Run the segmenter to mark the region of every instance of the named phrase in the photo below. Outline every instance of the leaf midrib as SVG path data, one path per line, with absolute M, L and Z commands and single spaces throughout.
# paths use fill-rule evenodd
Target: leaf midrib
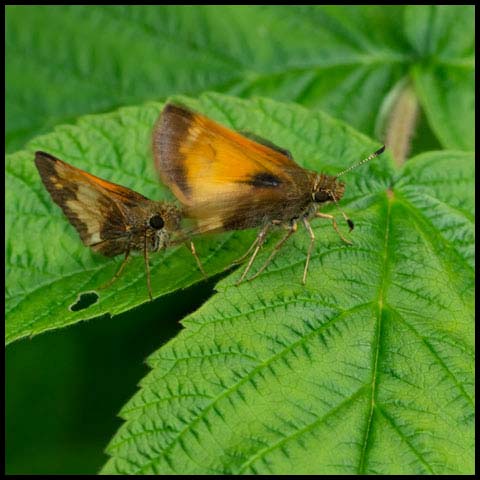
M 367 452 L 372 425 L 376 399 L 377 377 L 377 372 L 381 339 L 381 333 L 382 315 L 385 302 L 385 297 L 388 284 L 387 277 L 389 278 L 389 237 L 392 197 L 393 193 L 387 191 L 385 196 L 387 203 L 387 209 L 385 221 L 385 231 L 383 251 L 382 272 L 380 277 L 382 280 L 379 289 L 377 302 L 378 304 L 378 310 L 376 323 L 375 344 L 373 352 L 371 389 L 370 410 L 367 422 L 361 454 L 358 469 L 358 474 L 365 474 L 367 458 Z
M 295 347 L 304 343 L 306 339 L 319 334 L 319 332 L 327 329 L 353 312 L 372 306 L 370 301 L 343 311 L 339 314 L 318 327 L 313 329 L 305 335 L 265 360 L 251 371 L 244 377 L 227 389 L 223 391 L 212 400 L 191 422 L 187 424 L 160 454 L 153 457 L 136 472 L 138 474 L 142 473 L 152 465 L 160 458 L 167 458 L 168 454 L 187 432 L 203 418 L 206 413 L 213 409 L 218 401 L 227 397 L 245 383 L 258 372 L 267 367 L 273 362 L 282 357 L 289 352 Z M 117 446 L 130 441 L 130 439 L 152 433 L 150 432 L 141 432 L 132 436 L 115 445 Z

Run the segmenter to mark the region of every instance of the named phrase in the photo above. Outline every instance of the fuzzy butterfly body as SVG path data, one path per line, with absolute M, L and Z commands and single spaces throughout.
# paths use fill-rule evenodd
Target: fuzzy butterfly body
M 314 235 L 308 220 L 315 216 L 330 219 L 336 231 L 345 242 L 350 243 L 339 231 L 334 217 L 317 211 L 320 205 L 330 202 L 337 202 L 344 196 L 345 184 L 337 180 L 339 175 L 332 176 L 307 170 L 296 163 L 289 152 L 257 137 L 242 135 L 182 106 L 171 104 L 165 106 L 153 130 L 153 150 L 155 165 L 163 182 L 167 185 L 182 204 L 184 214 L 195 221 L 192 233 L 203 233 L 261 227 L 258 237 L 248 252 L 255 248 L 240 281 L 244 278 L 263 243 L 268 230 L 272 225 L 283 225 L 288 231 L 285 237 L 277 244 L 268 260 L 252 279 L 262 271 L 284 243 L 297 230 L 297 221 L 302 221 L 311 238 L 303 277 L 305 281 Z M 383 152 L 382 148 L 363 161 L 367 161 Z M 343 214 L 351 230 L 354 223 Z

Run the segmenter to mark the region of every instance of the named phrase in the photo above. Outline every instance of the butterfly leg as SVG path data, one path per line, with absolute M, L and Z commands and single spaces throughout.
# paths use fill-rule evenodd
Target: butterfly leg
M 250 246 L 246 253 L 232 263 L 233 265 L 241 263 L 248 257 L 257 244 L 259 240 L 259 236 L 261 235 L 257 235 L 254 241 Z
M 102 289 L 104 289 L 110 286 L 121 274 L 129 258 L 130 250 L 125 251 L 125 257 L 122 263 L 117 271 L 111 279 L 106 283 L 99 287 L 97 288 Z
M 325 214 L 320 212 L 315 212 L 315 217 L 327 219 L 331 220 L 332 222 L 333 227 L 342 240 L 346 243 L 350 245 L 354 244 L 349 240 L 344 237 L 338 228 L 338 226 L 334 216 L 329 214 Z
M 232 265 L 235 265 L 243 262 L 250 254 L 258 242 L 258 234 L 256 238 L 254 241 L 244 255 L 243 255 L 232 263 Z
M 147 236 L 145 232 L 144 241 L 144 257 L 146 273 L 147 288 L 148 290 L 150 301 L 153 301 L 151 286 L 150 272 L 149 261 L 147 243 Z
M 190 250 L 196 261 L 199 269 L 205 278 L 207 278 L 207 275 L 197 254 L 196 251 L 193 241 L 190 241 L 190 243 L 189 247 L 187 243 L 184 244 L 190 249 Z
M 269 264 L 280 249 L 290 236 L 297 231 L 297 224 L 296 220 L 293 220 L 289 229 L 285 236 L 276 244 L 273 250 L 270 255 L 262 266 L 253 276 L 248 279 L 248 282 L 252 280 L 262 273 Z
M 247 252 L 247 254 L 256 246 L 254 251 L 250 258 L 248 263 L 240 278 L 236 283 L 236 285 L 240 284 L 243 280 L 247 274 L 251 267 L 260 249 L 264 242 L 267 233 L 269 228 L 270 228 L 270 224 L 266 224 L 258 234 L 256 239 L 251 246 Z M 245 254 L 242 258 L 246 256 Z
M 260 233 L 256 238 L 247 251 L 243 256 L 233 262 L 232 265 L 239 264 L 237 263 L 242 263 L 248 256 L 251 252 L 259 240 L 260 237 L 262 233 L 261 231 Z M 274 225 L 281 225 L 283 221 L 276 220 L 272 220 L 271 224 Z
M 304 225 L 310 236 L 310 242 L 307 254 L 302 281 L 302 284 L 305 285 L 306 283 L 306 278 L 310 259 L 312 250 L 315 240 L 315 236 L 310 224 L 305 216 L 302 218 Z

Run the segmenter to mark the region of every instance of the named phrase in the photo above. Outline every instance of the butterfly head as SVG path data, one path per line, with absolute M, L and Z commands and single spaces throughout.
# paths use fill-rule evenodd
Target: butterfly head
M 171 237 L 179 231 L 181 215 L 177 207 L 171 204 L 160 202 L 153 202 L 145 218 L 145 229 L 147 242 L 149 243 L 149 250 L 156 251 L 168 247 L 171 243 Z
M 345 183 L 338 181 L 336 177 L 324 174 L 317 174 L 314 181 L 312 192 L 312 198 L 314 202 L 319 203 L 323 203 L 332 201 L 336 202 L 342 198 L 344 194 L 345 188 Z

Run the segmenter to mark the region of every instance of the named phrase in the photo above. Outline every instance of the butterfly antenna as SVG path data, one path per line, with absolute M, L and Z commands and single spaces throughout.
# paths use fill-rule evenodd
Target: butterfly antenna
M 375 158 L 384 152 L 385 148 L 384 144 L 382 147 L 370 155 L 366 158 L 355 164 L 342 171 L 335 176 L 335 178 L 337 178 L 354 169 Z

